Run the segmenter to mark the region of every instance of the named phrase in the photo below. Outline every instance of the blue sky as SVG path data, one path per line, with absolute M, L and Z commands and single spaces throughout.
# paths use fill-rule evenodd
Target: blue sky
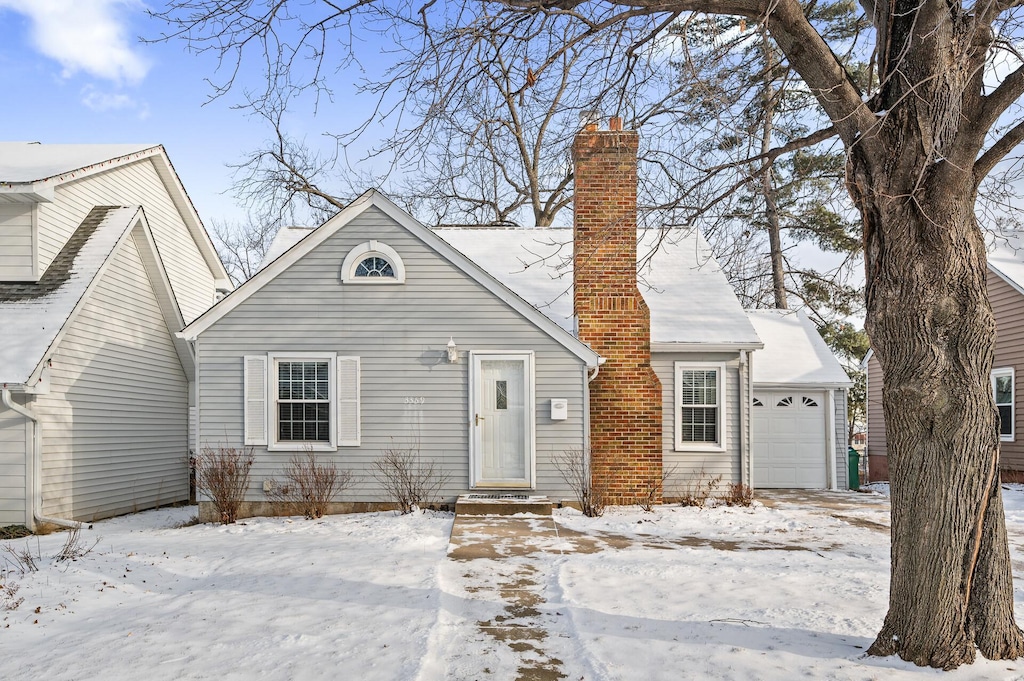
M 239 100 L 235 94 L 210 102 L 211 87 L 203 79 L 214 76 L 217 64 L 211 56 L 188 54 L 182 41 L 153 44 L 139 42 L 139 35 L 156 36 L 163 26 L 147 18 L 144 5 L 136 0 L 0 0 L 0 81 L 4 90 L 3 139 L 57 143 L 162 143 L 206 225 L 215 220 L 243 221 L 246 215 L 230 194 L 232 171 L 226 164 L 236 163 L 268 137 L 267 126 L 230 107 Z

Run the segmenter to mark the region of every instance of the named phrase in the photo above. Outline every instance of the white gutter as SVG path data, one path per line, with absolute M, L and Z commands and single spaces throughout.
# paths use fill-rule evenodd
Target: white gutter
M 11 394 L 6 385 L 0 391 L 0 396 L 4 405 L 15 412 L 23 416 L 31 422 L 33 427 L 33 440 L 31 448 L 30 460 L 26 462 L 27 494 L 27 508 L 31 509 L 31 514 L 26 514 L 30 531 L 36 531 L 36 523 L 45 523 L 67 528 L 75 528 L 81 525 L 77 522 L 43 516 L 41 511 L 42 505 L 41 478 L 42 426 L 36 414 L 28 408 L 18 404 L 11 399 Z

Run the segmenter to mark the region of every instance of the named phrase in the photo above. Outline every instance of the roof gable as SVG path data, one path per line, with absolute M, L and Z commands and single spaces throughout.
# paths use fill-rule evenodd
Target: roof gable
M 300 240 L 289 248 L 284 244 L 284 253 L 266 265 L 248 281 L 186 327 L 182 332 L 184 339 L 193 340 L 303 257 L 312 251 L 371 207 L 378 209 L 400 227 L 406 230 L 426 246 L 513 309 L 589 365 L 596 366 L 598 359 L 597 354 L 538 311 L 478 265 L 413 218 L 377 190 L 370 190 L 359 197 L 338 214 L 315 230 L 292 230 Z
M 139 246 L 168 328 L 180 328 L 182 322 L 141 207 L 102 206 L 93 208 L 37 283 L 0 284 L 0 327 L 5 330 L 5 341 L 0 347 L 0 384 L 33 386 L 39 380 L 44 361 L 54 350 L 121 246 L 133 232 L 138 232 L 142 242 Z M 191 354 L 186 345 L 176 342 L 176 349 L 187 372 L 191 369 Z
M 214 246 L 162 145 L 144 144 L 43 144 L 32 142 L 0 142 L 0 201 L 31 202 L 50 202 L 54 200 L 54 189 L 57 185 L 77 180 L 145 159 L 153 163 L 162 182 L 220 288 L 230 288 L 230 282 Z

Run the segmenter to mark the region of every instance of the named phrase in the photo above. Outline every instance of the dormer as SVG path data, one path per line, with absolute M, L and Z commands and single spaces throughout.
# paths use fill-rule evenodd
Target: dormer
M 213 245 L 162 146 L 150 144 L 43 144 L 28 142 L 0 142 L 0 282 L 38 283 L 66 243 L 94 206 L 141 206 L 146 215 L 180 309 L 187 322 L 196 317 L 214 303 L 219 291 L 232 289 Z

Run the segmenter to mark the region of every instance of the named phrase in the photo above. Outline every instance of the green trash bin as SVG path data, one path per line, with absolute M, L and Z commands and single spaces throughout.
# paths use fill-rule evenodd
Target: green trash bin
M 854 490 L 860 490 L 859 467 L 859 463 L 860 455 L 854 448 L 850 447 L 848 450 L 848 463 L 849 489 Z

